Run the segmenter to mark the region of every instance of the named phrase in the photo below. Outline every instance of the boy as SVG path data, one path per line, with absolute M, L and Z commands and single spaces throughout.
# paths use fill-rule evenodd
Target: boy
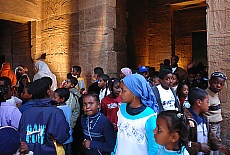
M 37 79 L 39 80 L 34 81 L 34 88 L 33 86 L 34 91 L 33 95 L 34 101 L 34 105 L 25 111 L 23 113 L 20 121 L 19 128 L 20 136 L 21 140 L 27 143 L 30 150 L 34 152 L 34 155 L 52 155 L 56 154 L 56 148 L 54 143 L 63 144 L 70 137 L 69 132 L 69 126 L 61 109 L 59 109 L 51 105 L 50 92 L 50 87 L 41 79 Z
M 66 120 L 69 124 L 70 127 L 70 120 L 72 113 L 71 109 L 70 108 L 65 102 L 69 99 L 70 93 L 68 89 L 66 88 L 59 88 L 54 91 L 54 99 L 56 102 L 57 108 L 61 109 L 63 112 L 66 118 Z M 70 128 L 69 134 L 70 132 L 70 137 L 64 144 L 63 142 L 64 146 L 65 154 L 67 155 L 71 155 L 71 144 L 73 141 L 72 133 L 72 129 Z
M 76 77 L 78 81 L 78 83 L 76 87 L 80 92 L 82 94 L 85 89 L 85 83 L 83 78 L 81 76 L 80 78 L 81 72 L 81 67 L 79 66 L 73 66 L 72 69 L 71 74 L 72 72 L 72 76 Z
M 16 107 L 17 105 L 17 107 L 21 106 L 22 102 L 22 100 L 14 96 L 12 96 L 14 93 L 12 87 L 11 81 L 9 77 L 3 77 L 5 76 L 1 77 L 0 78 L 0 85 L 5 85 L 7 86 L 9 91 L 10 91 L 11 95 L 11 98 L 7 99 L 6 102 Z
M 219 139 L 220 137 L 220 123 L 223 119 L 222 118 L 221 112 L 220 101 L 218 95 L 218 94 L 223 88 L 225 84 L 226 79 L 227 79 L 226 75 L 220 72 L 215 72 L 211 74 L 211 77 L 209 81 L 210 87 L 206 89 L 207 94 L 208 92 L 209 100 L 209 108 L 207 112 L 205 113 L 208 119 L 211 126 L 211 128 L 214 134 L 216 134 Z M 216 150 L 214 154 L 220 154 Z
M 34 83 L 32 82 L 30 83 L 28 83 L 23 90 L 23 92 L 21 94 L 21 98 L 25 103 L 21 106 L 19 108 L 20 112 L 22 113 L 29 108 L 33 106 L 33 100 L 32 96 L 33 98 Z
M 99 96 L 100 92 L 100 89 L 98 85 L 99 77 L 100 75 L 104 74 L 104 72 L 102 68 L 100 67 L 95 67 L 94 69 L 93 80 L 95 80 L 95 82 L 89 86 L 88 91 L 89 92 L 93 92 L 98 94 Z
M 146 79 L 150 86 L 150 87 L 154 86 L 152 84 L 152 81 L 148 79 L 149 73 L 148 68 L 144 66 L 140 66 L 139 69 L 139 73 Z
M 190 141 L 189 145 L 187 149 L 191 155 L 196 154 L 202 155 L 211 153 L 210 152 L 210 150 L 213 150 L 222 149 L 223 152 L 223 146 L 219 144 L 217 144 L 218 140 L 212 133 L 208 125 L 206 117 L 204 117 L 204 113 L 208 111 L 208 95 L 206 91 L 199 88 L 191 88 L 188 98 L 191 108 L 189 109 L 185 109 L 185 114 L 188 118 L 190 121 L 190 128 L 189 141 Z M 224 150 L 224 151 L 228 151 L 226 150 Z
M 86 155 L 110 155 L 113 150 L 114 150 L 115 142 L 115 138 L 113 126 L 112 124 L 106 116 L 99 112 L 100 104 L 98 95 L 94 93 L 90 93 L 83 96 L 83 109 L 85 113 L 85 115 L 81 118 L 81 122 L 85 140 L 82 143 L 85 148 L 85 151 Z
M 66 102 L 67 105 L 71 108 L 72 114 L 70 121 L 70 126 L 73 130 L 76 123 L 76 122 L 80 114 L 80 107 L 79 100 L 78 100 L 81 96 L 80 92 L 75 88 L 78 82 L 76 78 L 74 77 L 68 77 L 64 86 L 65 88 L 69 89 L 70 93 L 69 99 Z
M 166 69 L 164 69 L 159 72 L 159 76 L 160 84 L 156 86 L 155 85 L 152 89 L 158 103 L 159 109 L 158 113 L 159 113 L 163 111 L 170 110 L 180 110 L 179 102 L 173 89 L 171 88 L 172 84 L 172 80 L 173 76 L 170 70 Z

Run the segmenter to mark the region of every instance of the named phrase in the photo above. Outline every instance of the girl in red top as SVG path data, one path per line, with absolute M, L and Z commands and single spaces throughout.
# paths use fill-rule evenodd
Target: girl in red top
M 120 81 L 117 79 L 113 78 L 112 80 L 111 78 L 111 86 L 110 88 L 111 94 L 102 99 L 101 104 L 101 112 L 111 121 L 114 126 L 114 130 L 117 131 L 117 120 L 118 122 L 117 112 L 121 103 L 121 99 L 119 95 L 119 94 L 121 91 L 120 85 Z
M 186 108 L 190 108 L 190 105 L 188 101 L 188 96 L 189 90 L 188 85 L 183 82 L 181 84 L 180 82 L 177 88 L 177 95 L 180 102 L 180 104 L 181 108 L 186 107 Z

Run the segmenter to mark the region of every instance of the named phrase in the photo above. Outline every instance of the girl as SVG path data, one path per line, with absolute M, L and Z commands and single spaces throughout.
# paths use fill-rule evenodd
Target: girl
M 17 94 L 18 93 L 17 95 L 20 97 L 21 97 L 21 93 L 22 93 L 26 85 L 30 82 L 29 78 L 27 74 L 23 74 L 18 82 L 19 85 L 18 88 L 17 92 L 18 90 Z
M 154 131 L 154 137 L 157 143 L 160 144 L 157 155 L 189 155 L 188 151 L 186 150 L 185 146 L 187 146 L 188 140 L 189 128 L 189 124 L 185 116 L 179 112 L 174 110 L 167 110 L 169 111 L 164 111 L 159 114 L 157 118 L 157 123 L 156 121 L 157 126 Z
M 181 108 L 185 107 L 186 108 L 190 108 L 190 104 L 188 100 L 188 97 L 189 89 L 187 84 L 182 82 L 182 83 L 179 84 L 177 90 L 177 95 L 180 102 L 180 106 Z
M 120 78 L 121 79 L 125 78 L 124 77 L 129 75 L 133 73 L 132 72 L 130 68 L 125 67 L 121 69 L 120 72 L 120 76 L 119 74 Z
M 151 88 L 146 80 L 142 75 L 136 74 L 132 74 L 125 77 L 122 81 L 120 85 L 122 91 L 120 95 L 123 103 L 121 105 L 119 110 L 117 114 L 118 116 L 118 120 L 117 127 L 118 125 L 117 142 L 115 152 L 116 155 L 131 155 L 135 154 L 140 155 L 145 155 L 156 154 L 158 149 L 158 145 L 155 141 L 152 130 L 156 128 L 156 120 L 158 108 L 156 100 Z
M 178 84 L 179 76 L 178 74 L 174 73 L 172 73 L 172 87 L 175 92 L 177 91 Z
M 109 76 L 105 74 L 100 74 L 102 75 L 99 75 L 98 87 L 101 89 L 100 92 L 99 97 L 101 103 L 101 100 L 105 97 L 110 94 L 109 85 L 110 87 L 110 80 Z
M 86 155 L 110 155 L 114 148 L 115 144 L 115 137 L 112 124 L 103 114 L 99 112 L 100 103 L 99 100 L 98 95 L 94 93 L 90 93 L 83 96 L 83 109 L 85 113 L 86 114 L 82 116 L 81 122 L 85 140 L 82 143 L 85 148 L 85 151 Z
M 26 74 L 27 71 L 28 73 L 28 68 L 23 65 L 19 65 L 15 68 L 15 72 L 17 80 L 17 85 L 19 81 L 24 74 Z
M 114 78 L 114 79 L 111 80 L 111 86 L 110 88 L 111 94 L 102 99 L 101 104 L 101 111 L 112 123 L 114 127 L 114 131 L 117 131 L 117 120 L 118 120 L 117 116 L 117 112 L 119 109 L 120 104 L 121 106 L 121 99 L 119 95 L 119 94 L 121 91 L 120 85 L 120 81 L 119 80 Z

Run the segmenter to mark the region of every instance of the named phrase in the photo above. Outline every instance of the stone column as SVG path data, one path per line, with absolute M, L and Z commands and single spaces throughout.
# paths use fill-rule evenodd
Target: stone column
M 226 82 L 226 86 L 222 91 L 220 94 L 222 105 L 221 110 L 222 108 L 222 113 L 224 120 L 222 123 L 222 141 L 229 149 L 230 147 L 230 143 L 229 120 L 230 114 L 229 116 L 230 107 L 229 103 L 230 97 L 229 85 L 230 77 L 230 69 L 229 65 L 230 61 L 230 25 L 230 1 L 228 0 L 207 0 L 207 7 L 208 5 L 207 14 L 207 26 L 208 54 L 209 72 L 209 76 L 212 72 L 216 71 L 220 71 L 226 74 L 228 78 Z
M 87 84 L 91 83 L 93 71 L 93 68 L 98 66 L 103 68 L 106 73 L 113 76 L 116 71 L 117 65 L 117 54 L 114 50 L 114 30 L 116 27 L 116 0 L 79 0 L 79 63 L 83 70 L 83 77 L 85 77 Z

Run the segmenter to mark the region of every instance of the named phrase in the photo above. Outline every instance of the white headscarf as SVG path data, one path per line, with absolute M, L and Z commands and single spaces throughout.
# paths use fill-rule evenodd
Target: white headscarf
M 43 77 L 50 77 L 52 80 L 52 84 L 51 88 L 53 91 L 57 89 L 57 82 L 56 77 L 50 70 L 47 64 L 44 62 L 40 60 L 38 60 L 35 64 L 35 66 L 38 72 L 34 75 L 33 80 L 34 81 Z

